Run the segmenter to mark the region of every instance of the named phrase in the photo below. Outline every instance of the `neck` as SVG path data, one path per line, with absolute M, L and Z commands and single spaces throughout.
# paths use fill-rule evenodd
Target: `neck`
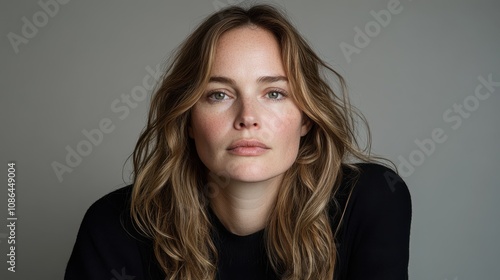
M 226 229 L 235 234 L 242 236 L 251 234 L 260 230 L 265 227 L 270 213 L 275 204 L 278 191 L 282 177 L 280 176 L 261 182 L 254 182 L 250 183 L 246 182 L 229 181 L 224 187 L 217 187 L 210 199 L 212 209 Z

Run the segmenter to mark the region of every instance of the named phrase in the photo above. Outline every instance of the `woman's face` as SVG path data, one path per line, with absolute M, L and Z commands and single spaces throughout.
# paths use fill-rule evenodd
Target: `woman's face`
M 216 55 L 209 82 L 202 96 L 192 109 L 189 136 L 194 139 L 197 152 L 201 160 L 210 171 L 220 176 L 228 177 L 232 180 L 243 182 L 261 182 L 280 178 L 285 171 L 290 168 L 296 159 L 299 146 L 300 137 L 306 134 L 309 128 L 309 124 L 291 98 L 292 93 L 286 78 L 278 43 L 270 32 L 254 26 L 245 26 L 228 31 L 221 36 L 216 49 Z

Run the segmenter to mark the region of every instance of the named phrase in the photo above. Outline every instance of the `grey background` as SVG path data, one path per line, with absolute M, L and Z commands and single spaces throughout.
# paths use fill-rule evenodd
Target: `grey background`
M 3 189 L 0 193 L 1 224 L 0 229 L 0 279 L 61 279 L 85 211 L 95 200 L 129 181 L 130 165 L 124 165 L 145 123 L 149 98 L 137 103 L 123 120 L 111 107 L 113 101 L 127 95 L 148 75 L 146 68 L 164 62 L 170 53 L 205 16 L 234 1 L 221 0 L 217 1 L 73 1 L 59 6 L 59 11 L 24 44 L 19 44 L 17 54 L 8 38 L 9 31 L 21 35 L 24 16 L 33 23 L 33 15 L 42 10 L 37 1 L 3 1 L 0 5 L 2 22 L 1 31 L 1 161 L 4 170 L 0 172 Z M 412 194 L 413 214 L 411 238 L 410 279 L 499 279 L 500 247 L 498 162 L 500 133 L 499 124 L 500 86 L 485 100 L 481 100 L 467 118 L 461 117 L 461 126 L 453 130 L 454 122 L 445 121 L 443 113 L 466 100 L 471 101 L 480 76 L 500 82 L 500 38 L 498 34 L 500 5 L 498 1 L 417 1 L 401 0 L 398 14 L 393 14 L 389 23 L 348 61 L 339 46 L 343 42 L 354 46 L 355 27 L 363 28 L 375 19 L 370 12 L 386 9 L 390 0 L 334 1 L 274 1 L 285 8 L 291 19 L 322 57 L 347 78 L 353 103 L 358 106 L 368 119 L 373 133 L 373 151 L 399 163 L 419 149 L 415 141 L 430 138 L 434 129 L 441 128 L 447 137 L 445 143 L 435 143 L 435 147 L 413 171 L 403 174 Z M 81 131 L 96 129 L 103 118 L 109 118 L 115 127 L 71 172 L 58 179 L 51 165 L 55 161 L 64 164 L 68 145 L 73 149 L 86 138 Z M 16 273 L 7 272 L 6 212 L 7 204 L 6 162 L 17 163 L 17 230 Z

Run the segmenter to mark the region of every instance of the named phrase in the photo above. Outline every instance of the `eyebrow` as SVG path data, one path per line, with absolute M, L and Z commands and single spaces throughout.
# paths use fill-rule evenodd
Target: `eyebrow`
M 259 83 L 270 83 L 282 81 L 288 82 L 288 79 L 284 76 L 262 76 L 257 79 L 258 84 Z M 221 76 L 213 76 L 209 78 L 209 82 L 216 82 L 226 84 L 233 86 L 237 83 L 232 79 L 227 77 Z

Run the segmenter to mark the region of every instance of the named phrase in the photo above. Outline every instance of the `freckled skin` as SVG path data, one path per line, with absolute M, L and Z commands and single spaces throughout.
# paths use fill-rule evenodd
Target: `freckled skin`
M 199 157 L 209 170 L 219 175 L 228 176 L 232 180 L 246 183 L 272 181 L 280 178 L 296 159 L 299 145 L 300 137 L 306 134 L 310 127 L 309 122 L 305 121 L 301 112 L 291 98 L 292 93 L 287 80 L 263 81 L 258 78 L 270 76 L 286 76 L 281 58 L 278 42 L 271 33 L 261 28 L 245 26 L 231 30 L 223 34 L 218 43 L 211 77 L 222 77 L 232 79 L 233 83 L 217 80 L 209 83 L 204 94 L 192 109 L 192 116 L 189 134 L 194 140 Z M 250 139 L 259 141 L 269 147 L 263 153 L 255 156 L 233 154 L 228 151 L 228 147 L 236 140 Z

